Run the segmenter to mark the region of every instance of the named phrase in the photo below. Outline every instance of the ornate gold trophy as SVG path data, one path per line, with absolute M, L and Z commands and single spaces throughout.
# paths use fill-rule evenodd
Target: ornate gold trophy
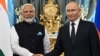
M 57 4 L 54 4 L 54 0 L 49 0 L 46 2 L 48 3 L 44 5 L 43 8 L 43 12 L 44 13 L 40 14 L 40 23 L 46 27 L 47 31 L 50 35 L 50 49 L 51 51 L 54 47 L 56 41 L 56 37 L 58 36 L 52 36 L 53 34 L 51 33 L 54 33 L 58 32 L 59 28 L 61 25 L 60 23 L 62 15 L 59 14 L 59 9 Z
M 58 6 L 57 4 L 54 4 L 54 0 L 48 0 L 47 5 L 46 3 L 43 7 L 43 12 L 44 13 L 40 14 L 40 23 L 46 27 L 47 28 L 47 32 L 50 34 L 57 32 L 58 32 L 60 25 L 61 17 L 63 16 L 59 15 L 59 11 Z

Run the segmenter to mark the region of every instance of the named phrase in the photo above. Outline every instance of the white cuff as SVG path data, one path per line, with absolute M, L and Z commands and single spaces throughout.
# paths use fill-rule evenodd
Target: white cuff
M 29 55 L 27 56 L 31 56 L 35 54 L 32 53 L 29 53 Z

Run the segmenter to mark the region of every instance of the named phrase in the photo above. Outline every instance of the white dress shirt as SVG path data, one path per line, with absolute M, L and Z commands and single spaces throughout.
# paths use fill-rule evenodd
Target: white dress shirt
M 75 23 L 74 28 L 75 26 L 75 35 L 76 35 L 78 27 L 80 20 L 80 19 L 79 17 L 76 21 L 72 22 L 70 21 L 70 26 L 69 24 L 70 28 L 69 26 L 70 31 L 68 32 L 70 32 L 70 36 L 71 36 L 72 26 L 71 24 L 74 23 Z
M 27 49 L 23 47 L 22 48 L 19 44 L 19 37 L 16 31 L 14 25 L 11 29 L 11 35 L 10 33 L 11 41 L 11 45 L 13 52 L 13 53 L 17 54 L 21 56 L 31 56 L 35 53 L 32 53 Z M 50 47 L 49 34 L 48 36 L 47 32 L 45 28 L 45 36 L 43 41 L 45 53 L 48 53 L 50 51 Z

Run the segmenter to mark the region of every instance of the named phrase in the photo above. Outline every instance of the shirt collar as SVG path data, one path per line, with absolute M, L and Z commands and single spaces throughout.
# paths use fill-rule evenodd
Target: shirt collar
M 73 22 L 70 21 L 70 25 L 73 23 L 75 23 L 75 25 L 78 25 L 80 20 L 80 18 L 79 18 Z

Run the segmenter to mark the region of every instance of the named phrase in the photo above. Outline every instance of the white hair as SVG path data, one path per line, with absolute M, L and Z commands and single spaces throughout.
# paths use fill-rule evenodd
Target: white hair
M 23 5 L 21 9 L 21 12 L 23 12 L 23 10 L 25 7 L 26 6 L 32 6 L 34 11 L 35 11 L 35 7 L 31 4 L 29 3 L 27 3 Z

